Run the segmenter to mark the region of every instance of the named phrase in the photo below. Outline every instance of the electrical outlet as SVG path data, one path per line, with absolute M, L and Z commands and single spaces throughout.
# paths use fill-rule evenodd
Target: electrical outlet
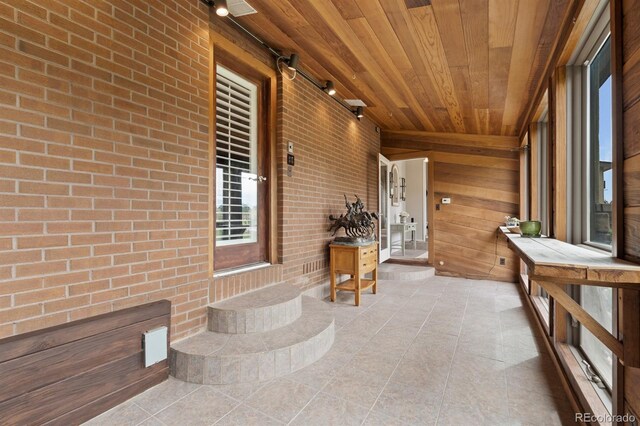
M 500 257 L 499 260 L 500 265 L 504 265 L 502 266 L 506 265 L 506 259 L 504 257 Z

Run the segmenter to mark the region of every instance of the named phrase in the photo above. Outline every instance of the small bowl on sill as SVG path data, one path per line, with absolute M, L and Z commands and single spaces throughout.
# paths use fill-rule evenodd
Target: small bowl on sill
M 521 232 L 519 225 L 507 225 L 506 227 L 511 233 L 520 234 Z

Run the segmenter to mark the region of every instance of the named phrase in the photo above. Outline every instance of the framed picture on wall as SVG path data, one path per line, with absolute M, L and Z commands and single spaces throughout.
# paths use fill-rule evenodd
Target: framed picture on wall
M 392 206 L 400 206 L 399 199 L 399 174 L 397 166 L 394 164 L 392 167 L 390 179 L 390 192 L 391 202 Z

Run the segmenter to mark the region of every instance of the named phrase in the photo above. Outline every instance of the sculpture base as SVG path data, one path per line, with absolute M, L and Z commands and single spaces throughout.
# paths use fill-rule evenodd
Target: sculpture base
M 365 238 L 339 237 L 336 237 L 333 242 L 333 244 L 347 245 L 352 246 L 364 246 L 372 244 L 376 241 L 375 236 L 371 236 L 373 237 Z

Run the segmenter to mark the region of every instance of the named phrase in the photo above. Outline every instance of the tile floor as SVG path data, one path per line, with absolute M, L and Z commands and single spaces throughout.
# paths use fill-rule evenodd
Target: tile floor
M 573 413 L 555 375 L 552 364 L 513 284 L 442 277 L 434 277 L 420 281 L 382 281 L 377 295 L 363 295 L 361 307 L 353 307 L 353 295 L 341 293 L 335 304 L 336 340 L 330 352 L 311 366 L 287 376 L 260 384 L 218 386 L 189 384 L 172 378 L 89 422 L 90 425 L 313 425 L 550 425 L 573 424 Z
M 391 254 L 391 258 L 410 259 L 428 259 L 428 254 L 427 250 L 421 249 L 417 249 L 415 250 L 407 248 L 403 257 L 401 249 L 395 249 Z

